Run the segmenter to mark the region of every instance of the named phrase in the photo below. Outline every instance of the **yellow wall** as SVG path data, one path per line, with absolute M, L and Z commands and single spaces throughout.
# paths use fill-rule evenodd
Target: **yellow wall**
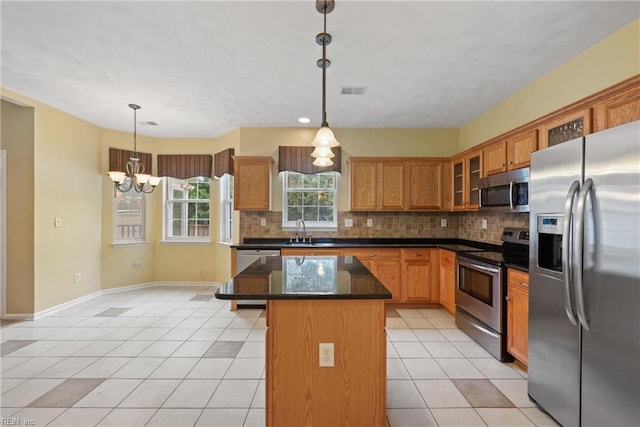
M 534 82 L 517 93 L 463 126 L 460 130 L 460 149 L 464 150 L 481 143 L 560 108 L 640 73 L 640 18 L 571 60 Z
M 0 148 L 6 150 L 6 201 L 6 309 L 7 313 L 32 313 L 34 306 L 34 192 L 34 153 L 33 108 L 21 106 L 2 100 L 1 105 L 1 117 Z

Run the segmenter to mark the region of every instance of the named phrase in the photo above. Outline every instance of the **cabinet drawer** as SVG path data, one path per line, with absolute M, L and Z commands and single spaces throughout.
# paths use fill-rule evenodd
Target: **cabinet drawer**
M 354 256 L 363 261 L 371 260 L 388 259 L 400 259 L 400 249 L 378 249 L 374 248 L 362 249 L 355 249 L 345 249 L 342 251 L 342 255 L 350 256 Z
M 510 268 L 508 270 L 508 284 L 516 286 L 527 287 L 528 289 L 529 283 L 529 273 L 516 269 Z
M 441 268 L 454 269 L 455 269 L 455 261 L 456 257 L 455 253 L 450 251 L 444 250 L 441 249 L 439 254 L 440 258 L 440 264 Z
M 433 248 L 417 248 L 415 249 L 403 249 L 401 252 L 402 259 L 406 261 L 409 260 L 430 260 L 432 254 Z

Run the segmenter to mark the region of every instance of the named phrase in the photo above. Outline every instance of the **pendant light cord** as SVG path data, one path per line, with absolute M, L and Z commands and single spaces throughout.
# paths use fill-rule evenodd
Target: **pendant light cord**
M 322 67 L 322 122 L 321 127 L 329 127 L 326 117 L 326 72 L 327 64 L 326 57 L 327 31 L 326 27 L 327 9 L 328 5 L 325 1 L 323 9 L 324 27 L 322 39 L 323 56 Z
M 137 110 L 136 108 L 132 108 L 134 109 L 134 156 L 135 158 L 139 157 L 137 155 Z

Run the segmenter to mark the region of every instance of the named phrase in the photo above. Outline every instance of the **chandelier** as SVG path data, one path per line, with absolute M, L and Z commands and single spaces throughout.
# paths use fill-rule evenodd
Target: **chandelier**
M 153 192 L 156 187 L 160 182 L 162 178 L 145 174 L 145 167 L 137 156 L 137 110 L 141 108 L 139 105 L 133 104 L 128 105 L 134 112 L 133 118 L 134 126 L 134 148 L 133 155 L 126 164 L 126 172 L 118 171 L 109 171 L 108 174 L 117 190 L 122 193 L 127 192 L 133 189 L 137 192 L 149 193 Z
M 332 37 L 326 31 L 326 18 L 327 14 L 333 11 L 335 5 L 334 0 L 316 0 L 316 10 L 323 14 L 324 24 L 323 32 L 316 35 L 316 43 L 322 46 L 322 58 L 317 61 L 317 66 L 322 69 L 322 124 L 311 144 L 315 149 L 310 155 L 315 158 L 313 165 L 322 167 L 334 165 L 332 159 L 334 155 L 331 148 L 340 145 L 336 139 L 327 122 L 326 115 L 326 68 L 330 66 L 330 61 L 326 59 L 326 46 L 331 43 Z

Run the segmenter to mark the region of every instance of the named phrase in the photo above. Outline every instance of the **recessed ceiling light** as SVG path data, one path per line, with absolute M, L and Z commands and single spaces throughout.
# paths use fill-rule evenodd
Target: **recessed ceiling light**
M 311 122 L 311 120 L 309 118 L 305 117 L 300 117 L 298 120 L 299 123 L 303 124 L 307 124 Z

